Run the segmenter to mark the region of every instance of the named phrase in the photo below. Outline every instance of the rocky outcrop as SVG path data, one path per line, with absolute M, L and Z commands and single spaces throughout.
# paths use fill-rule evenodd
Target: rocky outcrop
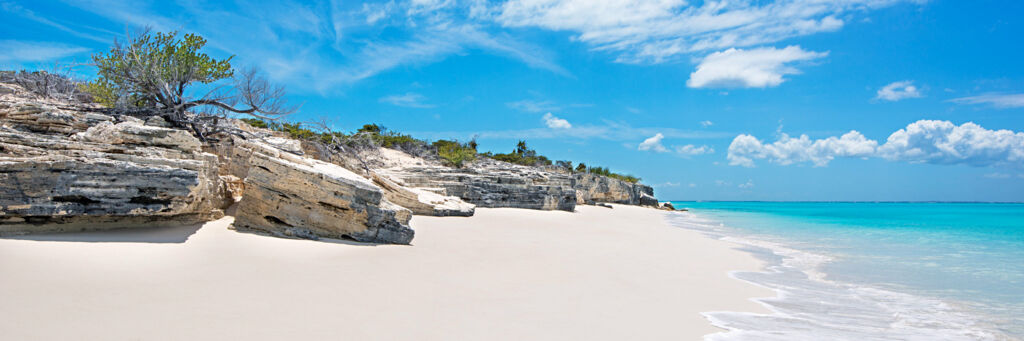
M 219 217 L 228 201 L 222 196 L 223 185 L 217 174 L 217 156 L 201 151 L 199 141 L 185 131 L 147 125 L 143 121 L 128 117 L 117 117 L 64 109 L 57 103 L 15 95 L 14 91 L 0 98 L 0 233 L 7 234 L 90 230 L 150 225 L 157 223 L 193 223 Z
M 481 159 L 463 168 L 454 168 L 437 165 L 411 165 L 381 169 L 375 169 L 377 173 L 415 188 L 443 195 L 457 197 L 479 207 L 505 207 L 547 210 L 556 210 L 573 211 L 576 204 L 576 193 L 573 187 L 573 179 L 567 175 L 546 171 L 533 167 L 526 167 L 488 159 Z
M 373 182 L 379 186 L 384 192 L 385 197 L 390 201 L 398 205 L 411 210 L 413 214 L 419 215 L 436 216 L 472 216 L 475 212 L 475 205 L 467 203 L 459 198 L 451 196 L 446 196 L 420 189 L 407 187 L 380 175 L 373 173 L 371 175 Z
M 255 230 L 283 237 L 314 239 L 322 238 L 346 238 L 363 242 L 409 244 L 415 234 L 408 225 L 411 215 L 410 211 L 385 199 L 383 190 L 368 180 L 340 166 L 304 157 L 256 139 L 247 140 L 233 136 L 215 147 L 222 159 L 223 169 L 244 180 L 244 193 L 238 205 L 234 227 L 240 230 Z
M 596 202 L 615 203 L 634 205 L 653 206 L 657 206 L 658 202 L 653 195 L 653 189 L 649 186 L 637 183 L 633 183 L 604 176 L 587 173 L 578 173 L 573 175 L 575 181 L 574 186 L 577 196 L 577 202 L 591 204 Z

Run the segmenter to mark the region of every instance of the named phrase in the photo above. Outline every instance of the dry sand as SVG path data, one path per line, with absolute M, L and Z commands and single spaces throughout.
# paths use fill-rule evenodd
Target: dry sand
M 370 245 L 338 241 L 289 240 L 229 231 L 230 217 L 199 226 L 23 237 L 0 239 L 0 340 L 62 339 L 113 340 L 275 339 L 420 340 L 696 340 L 717 330 L 699 313 L 722 310 L 768 312 L 747 298 L 775 295 L 771 291 L 727 277 L 730 270 L 752 270 L 761 265 L 754 258 L 729 244 L 665 224 L 663 211 L 625 206 L 610 209 L 583 205 L 576 213 L 502 209 L 479 209 L 473 218 L 414 217 L 416 237 L 412 246 Z

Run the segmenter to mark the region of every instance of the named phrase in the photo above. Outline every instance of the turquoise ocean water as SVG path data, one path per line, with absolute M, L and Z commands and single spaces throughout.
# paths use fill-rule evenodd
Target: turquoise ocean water
M 767 262 L 763 272 L 734 272 L 733 277 L 777 290 L 778 297 L 757 299 L 775 313 L 766 315 L 730 312 L 707 312 L 706 317 L 730 332 L 711 335 L 711 340 L 1024 340 L 1024 204 L 952 203 L 685 202 L 672 202 L 676 207 L 689 209 L 670 218 L 675 226 L 699 230 L 719 238 L 739 243 L 745 249 Z

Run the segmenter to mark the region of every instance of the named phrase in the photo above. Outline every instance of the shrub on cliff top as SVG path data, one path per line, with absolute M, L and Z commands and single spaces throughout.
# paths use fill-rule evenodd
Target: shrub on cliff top
M 209 118 L 235 114 L 241 114 L 272 121 L 281 118 L 297 109 L 285 103 L 283 88 L 271 85 L 253 69 L 236 72 L 230 62 L 233 56 L 225 59 L 216 59 L 202 52 L 207 40 L 195 34 L 180 36 L 175 32 L 155 34 L 145 31 L 140 34 L 128 37 L 126 42 L 116 41 L 107 54 L 94 54 L 93 59 L 99 78 L 82 86 L 100 103 L 138 115 L 159 115 L 179 126 L 191 129 L 202 139 L 204 129 L 214 126 Z M 207 115 L 199 115 L 192 111 L 205 111 Z
M 516 149 L 507 154 L 495 154 L 487 153 L 485 155 L 493 159 L 510 163 L 528 166 L 547 166 L 553 164 L 547 157 L 538 154 L 535 150 L 531 149 L 527 146 L 525 141 L 520 140 L 517 144 Z
M 439 157 L 444 160 L 447 165 L 459 168 L 463 167 L 464 163 L 473 161 L 476 157 L 476 143 L 473 141 L 464 144 L 457 141 L 445 140 L 438 140 L 431 144 L 435 147 Z

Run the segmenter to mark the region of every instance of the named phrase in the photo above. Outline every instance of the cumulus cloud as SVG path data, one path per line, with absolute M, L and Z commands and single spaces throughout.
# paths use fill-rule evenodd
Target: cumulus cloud
M 675 151 L 679 154 L 683 156 L 693 156 L 714 153 L 714 149 L 705 145 L 697 146 L 691 144 L 675 147 Z
M 996 108 L 1002 109 L 1011 108 L 1019 108 L 1024 107 L 1024 94 L 985 94 L 983 95 L 959 98 L 950 100 L 955 103 L 966 104 L 983 104 L 990 105 Z
M 392 95 L 383 97 L 379 99 L 379 103 L 388 103 L 397 106 L 413 108 L 433 108 L 435 105 L 424 103 L 426 99 L 422 94 L 408 92 L 410 93 L 399 95 Z
M 879 99 L 889 101 L 897 101 L 909 98 L 919 98 L 923 96 L 920 91 L 913 83 L 913 81 L 898 81 L 887 85 L 878 90 L 877 93 L 876 99 Z
M 759 48 L 747 50 L 732 48 L 724 51 L 712 53 L 701 60 L 695 72 L 691 73 L 686 85 L 692 88 L 761 88 L 778 86 L 785 81 L 784 75 L 799 74 L 799 70 L 789 64 L 796 62 L 812 60 L 825 57 L 829 52 L 820 52 L 806 51 L 798 46 L 789 46 L 782 49 L 771 47 Z
M 765 143 L 750 135 L 744 134 L 737 136 L 730 144 L 727 157 L 731 165 L 753 167 L 755 158 L 783 165 L 809 162 L 818 167 L 825 166 L 836 157 L 875 157 L 893 161 L 940 164 L 963 164 L 975 166 L 1012 165 L 1019 166 L 1024 165 L 1024 132 L 1015 132 L 1008 130 L 988 130 L 972 122 L 956 125 L 949 121 L 919 120 L 891 134 L 883 145 L 866 138 L 858 131 L 851 131 L 839 137 L 812 140 L 806 135 L 794 138 L 784 134 L 775 142 Z
M 972 122 L 968 122 L 958 126 L 948 121 L 920 120 L 890 135 L 886 143 L 877 149 L 879 156 L 891 160 L 940 164 L 967 164 L 975 166 L 987 166 L 999 164 L 1024 164 L 1024 132 L 1015 132 L 1008 130 L 988 130 Z
M 830 161 L 837 157 L 864 157 L 873 154 L 878 142 L 866 139 L 860 132 L 851 131 L 839 137 L 830 137 L 825 139 L 811 140 L 806 134 L 795 138 L 783 133 L 777 141 L 770 143 L 763 143 L 753 136 L 745 134 L 738 135 L 730 145 L 727 157 L 731 165 L 750 167 L 754 165 L 753 159 L 765 159 L 783 165 L 797 163 L 810 162 L 819 167 L 827 165 Z
M 658 133 L 651 137 L 646 139 L 638 145 L 638 150 L 643 151 L 668 152 L 668 150 L 661 142 L 664 137 L 663 133 Z
M 556 117 L 550 112 L 545 114 L 542 118 L 545 124 L 548 128 L 557 129 L 569 129 L 573 127 L 567 120 Z

